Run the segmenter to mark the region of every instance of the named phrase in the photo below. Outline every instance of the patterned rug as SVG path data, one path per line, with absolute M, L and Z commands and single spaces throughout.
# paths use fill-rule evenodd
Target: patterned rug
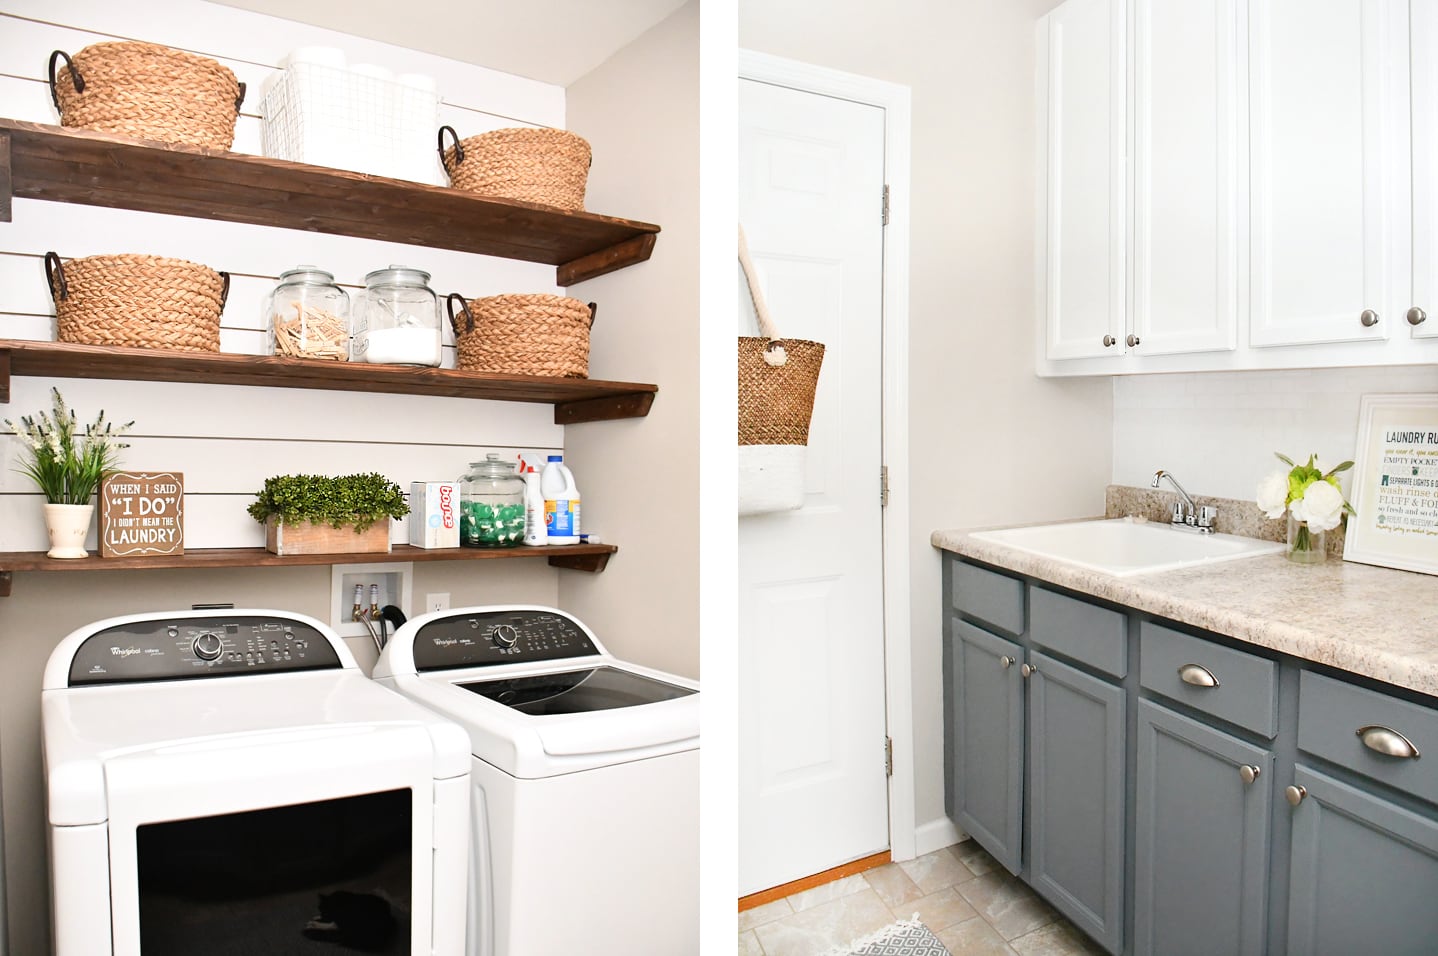
M 951 956 L 945 946 L 916 918 L 891 924 L 868 936 L 850 943 L 848 947 L 829 951 L 823 956 Z

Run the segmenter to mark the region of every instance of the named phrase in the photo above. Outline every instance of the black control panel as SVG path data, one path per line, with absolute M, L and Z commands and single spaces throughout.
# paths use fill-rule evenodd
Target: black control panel
M 550 611 L 513 609 L 474 613 L 462 612 L 426 623 L 415 633 L 413 655 L 417 671 L 424 671 L 597 656 L 599 652 L 582 628 L 572 618 Z
M 342 667 L 341 663 L 329 640 L 312 626 L 284 617 L 242 615 L 234 617 L 173 618 L 131 622 L 103 629 L 85 639 L 72 658 L 69 677 L 70 686 L 200 678 L 208 678 Z

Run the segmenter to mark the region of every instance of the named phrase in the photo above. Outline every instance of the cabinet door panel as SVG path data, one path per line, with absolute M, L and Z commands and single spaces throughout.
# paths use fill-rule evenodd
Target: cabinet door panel
M 1398 261 L 1394 244 L 1406 230 L 1406 216 L 1400 224 L 1400 183 L 1406 175 L 1406 98 L 1392 83 L 1394 65 L 1407 66 L 1405 5 L 1383 0 L 1252 0 L 1250 10 L 1251 144 L 1251 345 L 1262 346 L 1383 339 L 1400 319 L 1385 296 Z M 1365 309 L 1378 313 L 1379 322 L 1365 327 L 1360 318 Z
M 1145 700 L 1137 703 L 1135 842 L 1135 952 L 1203 956 L 1214 953 L 1262 954 L 1266 938 L 1269 819 L 1273 787 L 1273 754 Z M 1258 777 L 1246 785 L 1239 773 L 1243 765 L 1259 767 Z
M 1236 343 L 1240 297 L 1238 283 L 1240 158 L 1243 154 L 1238 63 L 1238 0 L 1214 0 L 1177 4 L 1164 0 L 1134 0 L 1134 149 L 1133 324 L 1137 354 L 1150 355 L 1233 349 Z
M 1023 689 L 1020 677 L 1023 648 L 959 619 L 951 618 L 952 673 L 948 676 L 954 691 L 952 774 L 948 784 L 955 821 L 1006 868 L 1017 875 L 1021 867 L 1021 832 L 1023 784 Z
M 1293 810 L 1288 939 L 1288 951 L 1296 956 L 1346 956 L 1357 952 L 1391 956 L 1431 954 L 1438 939 L 1438 907 L 1434 906 L 1434 887 L 1438 885 L 1438 823 L 1299 764 L 1295 769 L 1295 784 L 1306 789 L 1306 795 Z
M 1413 290 L 1411 300 L 1395 302 L 1395 307 L 1405 313 L 1403 324 L 1414 338 L 1438 338 L 1438 257 L 1438 58 L 1431 54 L 1438 46 L 1438 6 L 1427 0 L 1414 0 L 1410 4 L 1411 109 L 1412 121 Z M 1417 307 L 1425 315 L 1416 326 L 1407 321 L 1406 310 Z
M 1124 786 L 1124 690 L 1039 653 L 1032 653 L 1029 661 L 1036 669 L 1029 680 L 1030 826 L 1029 851 L 1032 886 L 1061 912 L 1112 952 L 1122 950 Z
M 1124 0 L 1069 0 L 1043 20 L 1047 41 L 1040 49 L 1046 81 L 1045 148 L 1045 255 L 1044 288 L 1048 359 L 1060 359 L 1121 354 L 1126 318 L 1125 244 L 1127 231 L 1124 162 L 1126 129 Z M 1104 346 L 1106 334 L 1115 344 Z

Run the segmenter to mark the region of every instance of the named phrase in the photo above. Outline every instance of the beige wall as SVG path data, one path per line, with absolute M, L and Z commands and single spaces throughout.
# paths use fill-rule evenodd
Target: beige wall
M 690 677 L 699 677 L 698 371 L 699 3 L 693 0 L 567 89 L 567 127 L 590 140 L 596 157 L 585 198 L 588 208 L 659 224 L 662 228 L 651 261 L 572 287 L 567 294 L 600 304 L 591 343 L 591 365 L 618 379 L 659 384 L 659 394 L 646 418 L 566 428 L 566 461 L 574 471 L 583 501 L 582 524 L 621 548 L 601 575 L 564 574 L 559 582 L 561 605 L 586 621 L 617 656 Z
M 927 542 L 934 529 L 1057 518 L 1100 512 L 1111 461 L 1112 388 L 1108 379 L 1044 381 L 1034 375 L 1034 23 L 1056 0 L 896 0 L 882 5 L 862 0 L 780 4 L 740 0 L 740 47 L 907 85 L 913 91 L 910 314 L 910 453 L 912 669 L 916 819 L 920 827 L 943 818 L 940 611 L 940 556 Z

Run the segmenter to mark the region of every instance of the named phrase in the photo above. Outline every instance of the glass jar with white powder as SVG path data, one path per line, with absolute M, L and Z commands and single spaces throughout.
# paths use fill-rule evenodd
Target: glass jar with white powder
M 435 367 L 441 365 L 442 349 L 440 314 L 437 296 L 428 285 L 430 275 L 424 271 L 397 265 L 368 273 L 365 288 L 357 295 L 352 324 L 351 361 L 375 364 L 394 364 Z

